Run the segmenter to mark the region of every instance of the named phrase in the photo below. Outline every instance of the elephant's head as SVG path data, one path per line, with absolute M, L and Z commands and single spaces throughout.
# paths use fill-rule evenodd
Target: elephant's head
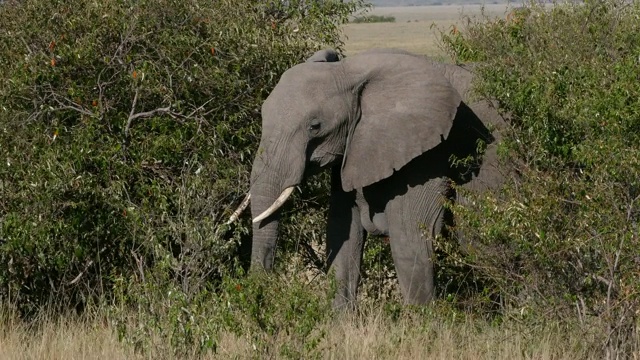
M 296 186 L 317 170 L 331 166 L 340 166 L 342 188 L 347 192 L 370 185 L 388 177 L 417 156 L 441 143 L 448 135 L 461 100 L 460 94 L 456 91 L 440 69 L 427 59 L 403 53 L 383 52 L 352 56 L 339 61 L 334 51 L 314 54 L 310 62 L 297 65 L 285 72 L 262 106 L 262 139 L 252 168 L 251 183 L 251 207 L 254 224 L 252 263 L 268 269 L 272 266 L 276 240 L 279 209 Z

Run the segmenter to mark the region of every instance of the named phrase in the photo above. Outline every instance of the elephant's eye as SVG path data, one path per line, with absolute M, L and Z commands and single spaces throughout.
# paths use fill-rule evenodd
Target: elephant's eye
M 315 121 L 312 121 L 309 127 L 309 131 L 313 133 L 314 133 L 320 130 L 321 127 L 321 123 L 317 120 L 313 120 Z

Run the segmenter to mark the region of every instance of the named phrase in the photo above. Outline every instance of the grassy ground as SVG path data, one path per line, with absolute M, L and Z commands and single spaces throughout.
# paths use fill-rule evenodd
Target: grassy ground
M 440 6 L 387 7 L 374 8 L 369 15 L 392 16 L 396 18 L 395 23 L 362 23 L 356 24 L 352 23 L 345 26 L 346 54 L 355 54 L 364 50 L 377 47 L 395 47 L 422 54 L 434 56 L 443 55 L 436 43 L 437 28 L 447 30 L 454 25 L 459 27 L 464 24 L 464 16 L 480 16 L 482 7 L 478 5 L 468 5 L 462 6 L 448 5 Z M 492 4 L 484 6 L 485 14 L 492 17 L 500 17 L 504 18 L 510 5 L 504 4 Z
M 18 320 L 5 308 L 0 315 L 0 358 L 5 360 L 34 359 L 50 360 L 75 359 L 130 359 L 134 355 L 132 350 L 120 343 L 114 330 L 110 325 L 104 324 L 96 319 L 75 319 L 71 317 L 58 319 L 42 318 L 29 325 Z
M 516 323 L 491 326 L 487 323 L 468 320 L 455 321 L 439 319 L 426 320 L 429 316 L 404 317 L 394 321 L 380 309 L 370 309 L 365 316 L 347 316 L 323 325 L 317 329 L 320 340 L 317 346 L 307 354 L 309 358 L 334 359 L 558 359 L 589 359 L 589 342 L 582 334 L 551 324 L 522 331 Z M 36 327 L 28 326 L 16 320 L 5 311 L 0 320 L 0 358 L 5 360 L 30 359 L 164 359 L 176 357 L 167 352 L 166 344 L 160 344 L 144 354 L 137 353 L 129 346 L 118 341 L 114 326 L 99 319 L 79 319 L 67 318 L 63 320 L 41 319 Z M 251 338 L 227 333 L 220 336 L 217 354 L 207 354 L 203 358 L 220 359 L 285 358 L 280 350 L 294 341 L 288 334 L 277 334 L 271 338 L 268 352 L 256 353 Z M 183 355 L 179 358 L 190 357 Z

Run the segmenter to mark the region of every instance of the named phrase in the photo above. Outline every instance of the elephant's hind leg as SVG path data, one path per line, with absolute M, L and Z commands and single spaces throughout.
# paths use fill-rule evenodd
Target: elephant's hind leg
M 399 282 L 404 299 L 406 304 L 424 304 L 434 299 L 434 285 L 433 240 L 436 234 L 442 231 L 444 217 L 443 194 L 447 184 L 440 179 L 434 179 L 426 184 L 409 190 L 405 196 L 392 200 L 389 205 L 389 230 L 390 244 Z
M 390 244 L 399 282 L 405 303 L 410 304 L 423 304 L 428 302 L 433 299 L 434 293 L 434 268 L 432 258 L 432 243 L 431 239 L 424 238 L 418 231 L 408 231 L 390 228 Z

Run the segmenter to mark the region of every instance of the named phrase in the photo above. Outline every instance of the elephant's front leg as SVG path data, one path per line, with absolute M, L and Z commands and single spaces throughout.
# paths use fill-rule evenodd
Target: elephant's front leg
M 337 292 L 333 302 L 334 308 L 355 307 L 357 288 L 359 284 L 364 241 L 366 234 L 361 224 L 360 213 L 356 205 L 354 192 L 347 193 L 342 190 L 339 165 L 332 170 L 331 198 L 327 228 L 327 255 L 330 272 L 334 272 L 337 283 Z

